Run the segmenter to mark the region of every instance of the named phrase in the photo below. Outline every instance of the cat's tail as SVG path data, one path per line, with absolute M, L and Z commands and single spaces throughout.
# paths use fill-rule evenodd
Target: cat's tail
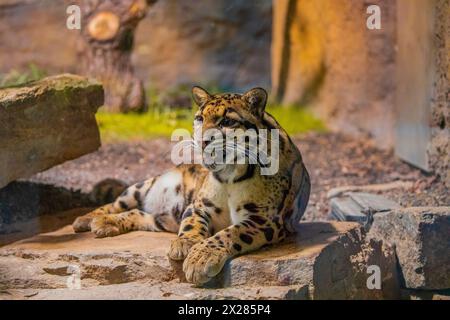
M 294 205 L 293 212 L 288 221 L 286 221 L 286 227 L 289 232 L 296 232 L 298 226 L 306 210 L 310 195 L 311 187 L 310 177 L 306 167 L 302 163 L 302 172 L 300 185 L 299 190 L 296 197 L 294 201 Z

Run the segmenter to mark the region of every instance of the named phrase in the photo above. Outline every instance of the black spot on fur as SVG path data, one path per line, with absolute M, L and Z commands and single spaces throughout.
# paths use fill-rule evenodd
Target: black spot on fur
M 210 200 L 206 198 L 202 198 L 202 200 L 203 204 L 207 207 L 214 207 L 214 205 Z
M 248 225 L 249 226 L 253 228 L 256 228 L 256 224 L 249 220 L 246 220 L 246 222 Z
M 152 180 L 152 181 L 150 185 L 145 192 L 145 198 L 149 192 L 152 188 L 155 182 L 159 176 L 158 176 L 156 177 Z
M 272 228 L 268 227 L 270 228 L 265 228 L 262 230 L 264 233 L 266 240 L 269 241 L 269 242 L 273 240 L 273 236 L 274 232 L 273 228 Z
M 250 236 L 246 234 L 240 234 L 240 236 L 239 236 L 241 240 L 245 243 L 250 244 L 253 242 L 253 238 Z
M 188 204 L 192 203 L 194 191 L 193 189 L 189 191 L 187 197 L 187 202 Z
M 176 195 L 177 193 L 178 195 L 181 191 L 181 186 L 179 183 L 175 188 Z
M 237 183 L 251 178 L 253 177 L 255 171 L 256 165 L 252 164 L 248 164 L 250 165 L 247 165 L 247 169 L 245 173 L 241 176 L 233 180 L 233 183 Z
M 247 203 L 246 205 L 245 203 L 243 207 L 248 211 L 253 213 L 257 213 L 259 211 L 258 206 L 254 203 Z
M 202 218 L 203 220 L 208 221 L 210 220 L 210 215 L 205 212 L 201 211 L 202 210 L 195 209 L 193 213 L 198 216 Z
M 259 225 L 263 225 L 264 223 L 265 225 L 266 219 L 260 216 L 256 215 L 250 215 L 249 219 L 254 222 L 258 224 Z
M 233 244 L 233 248 L 237 251 L 239 252 L 243 249 L 242 248 L 239 244 L 234 243 L 236 244 Z
M 193 229 L 193 226 L 189 224 L 185 226 L 184 225 L 183 231 L 185 232 L 189 231 Z
M 215 209 L 215 213 L 217 214 L 221 214 L 222 213 L 222 209 L 221 209 L 217 207 Z
M 213 172 L 213 175 L 216 180 L 221 183 L 225 182 L 220 178 L 220 177 L 217 172 Z
M 196 167 L 195 166 L 190 166 L 192 167 L 189 167 L 188 171 L 190 171 L 188 172 L 192 174 L 196 172 Z
M 154 220 L 155 222 L 156 227 L 160 230 L 162 231 L 166 231 L 166 230 L 163 225 L 163 223 L 164 222 L 160 221 L 160 216 L 156 216 Z
M 273 218 L 272 221 L 276 226 L 277 228 L 281 228 L 281 225 L 278 219 L 279 218 Z
M 182 216 L 182 219 L 184 219 L 188 217 L 192 216 L 192 210 L 193 209 L 189 208 L 185 210 Z
M 136 190 L 134 193 L 134 197 L 137 202 L 137 207 L 140 208 L 142 207 L 141 199 L 141 195 L 139 191 Z
M 128 205 L 123 201 L 119 201 L 119 204 L 122 209 L 127 210 L 129 209 Z

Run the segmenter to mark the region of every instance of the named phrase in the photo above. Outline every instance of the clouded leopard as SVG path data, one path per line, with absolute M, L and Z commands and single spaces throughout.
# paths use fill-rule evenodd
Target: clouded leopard
M 182 164 L 158 176 L 131 186 L 124 191 L 115 201 L 76 219 L 73 225 L 75 232 L 92 231 L 99 237 L 109 237 L 136 230 L 155 231 L 164 231 L 178 233 L 177 239 L 173 241 L 168 253 L 169 258 L 175 260 L 184 260 L 183 267 L 187 280 L 196 284 L 203 284 L 220 272 L 226 261 L 230 258 L 259 248 L 264 245 L 276 243 L 284 239 L 288 233 L 295 232 L 295 228 L 304 213 L 310 195 L 310 179 L 298 149 L 274 118 L 265 111 L 267 92 L 259 87 L 242 94 L 211 94 L 199 87 L 194 87 L 192 91 L 194 101 L 199 107 L 195 115 L 194 128 L 201 128 L 204 132 L 212 128 L 224 133 L 230 130 L 240 129 L 245 130 L 252 129 L 258 132 L 263 129 L 279 129 L 279 169 L 274 175 L 261 175 L 262 166 L 257 163 L 224 164 L 219 166 L 212 164 Z M 203 140 L 200 147 L 205 148 L 207 143 Z

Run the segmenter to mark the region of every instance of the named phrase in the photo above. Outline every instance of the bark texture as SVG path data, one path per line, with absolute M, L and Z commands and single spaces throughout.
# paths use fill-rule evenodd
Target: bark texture
M 82 23 L 80 42 L 78 48 L 79 64 L 79 73 L 96 78 L 103 83 L 105 90 L 105 109 L 112 112 L 145 111 L 147 109 L 142 81 L 135 76 L 131 60 L 131 55 L 134 44 L 134 33 L 139 22 L 145 17 L 148 5 L 156 1 L 134 0 L 115 1 L 111 0 L 79 0 L 82 13 L 81 23 Z

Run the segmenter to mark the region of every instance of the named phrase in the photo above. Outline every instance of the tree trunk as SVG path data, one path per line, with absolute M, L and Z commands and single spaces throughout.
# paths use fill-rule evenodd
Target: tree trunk
M 124 112 L 133 111 L 144 112 L 147 108 L 142 81 L 135 76 L 130 58 L 133 47 L 135 29 L 141 19 L 145 17 L 147 6 L 157 0 L 123 0 L 119 1 L 109 0 L 79 0 L 82 15 L 81 20 L 82 27 L 78 51 L 80 61 L 79 70 L 81 74 L 93 77 L 102 82 L 105 90 L 105 109 L 112 112 Z

